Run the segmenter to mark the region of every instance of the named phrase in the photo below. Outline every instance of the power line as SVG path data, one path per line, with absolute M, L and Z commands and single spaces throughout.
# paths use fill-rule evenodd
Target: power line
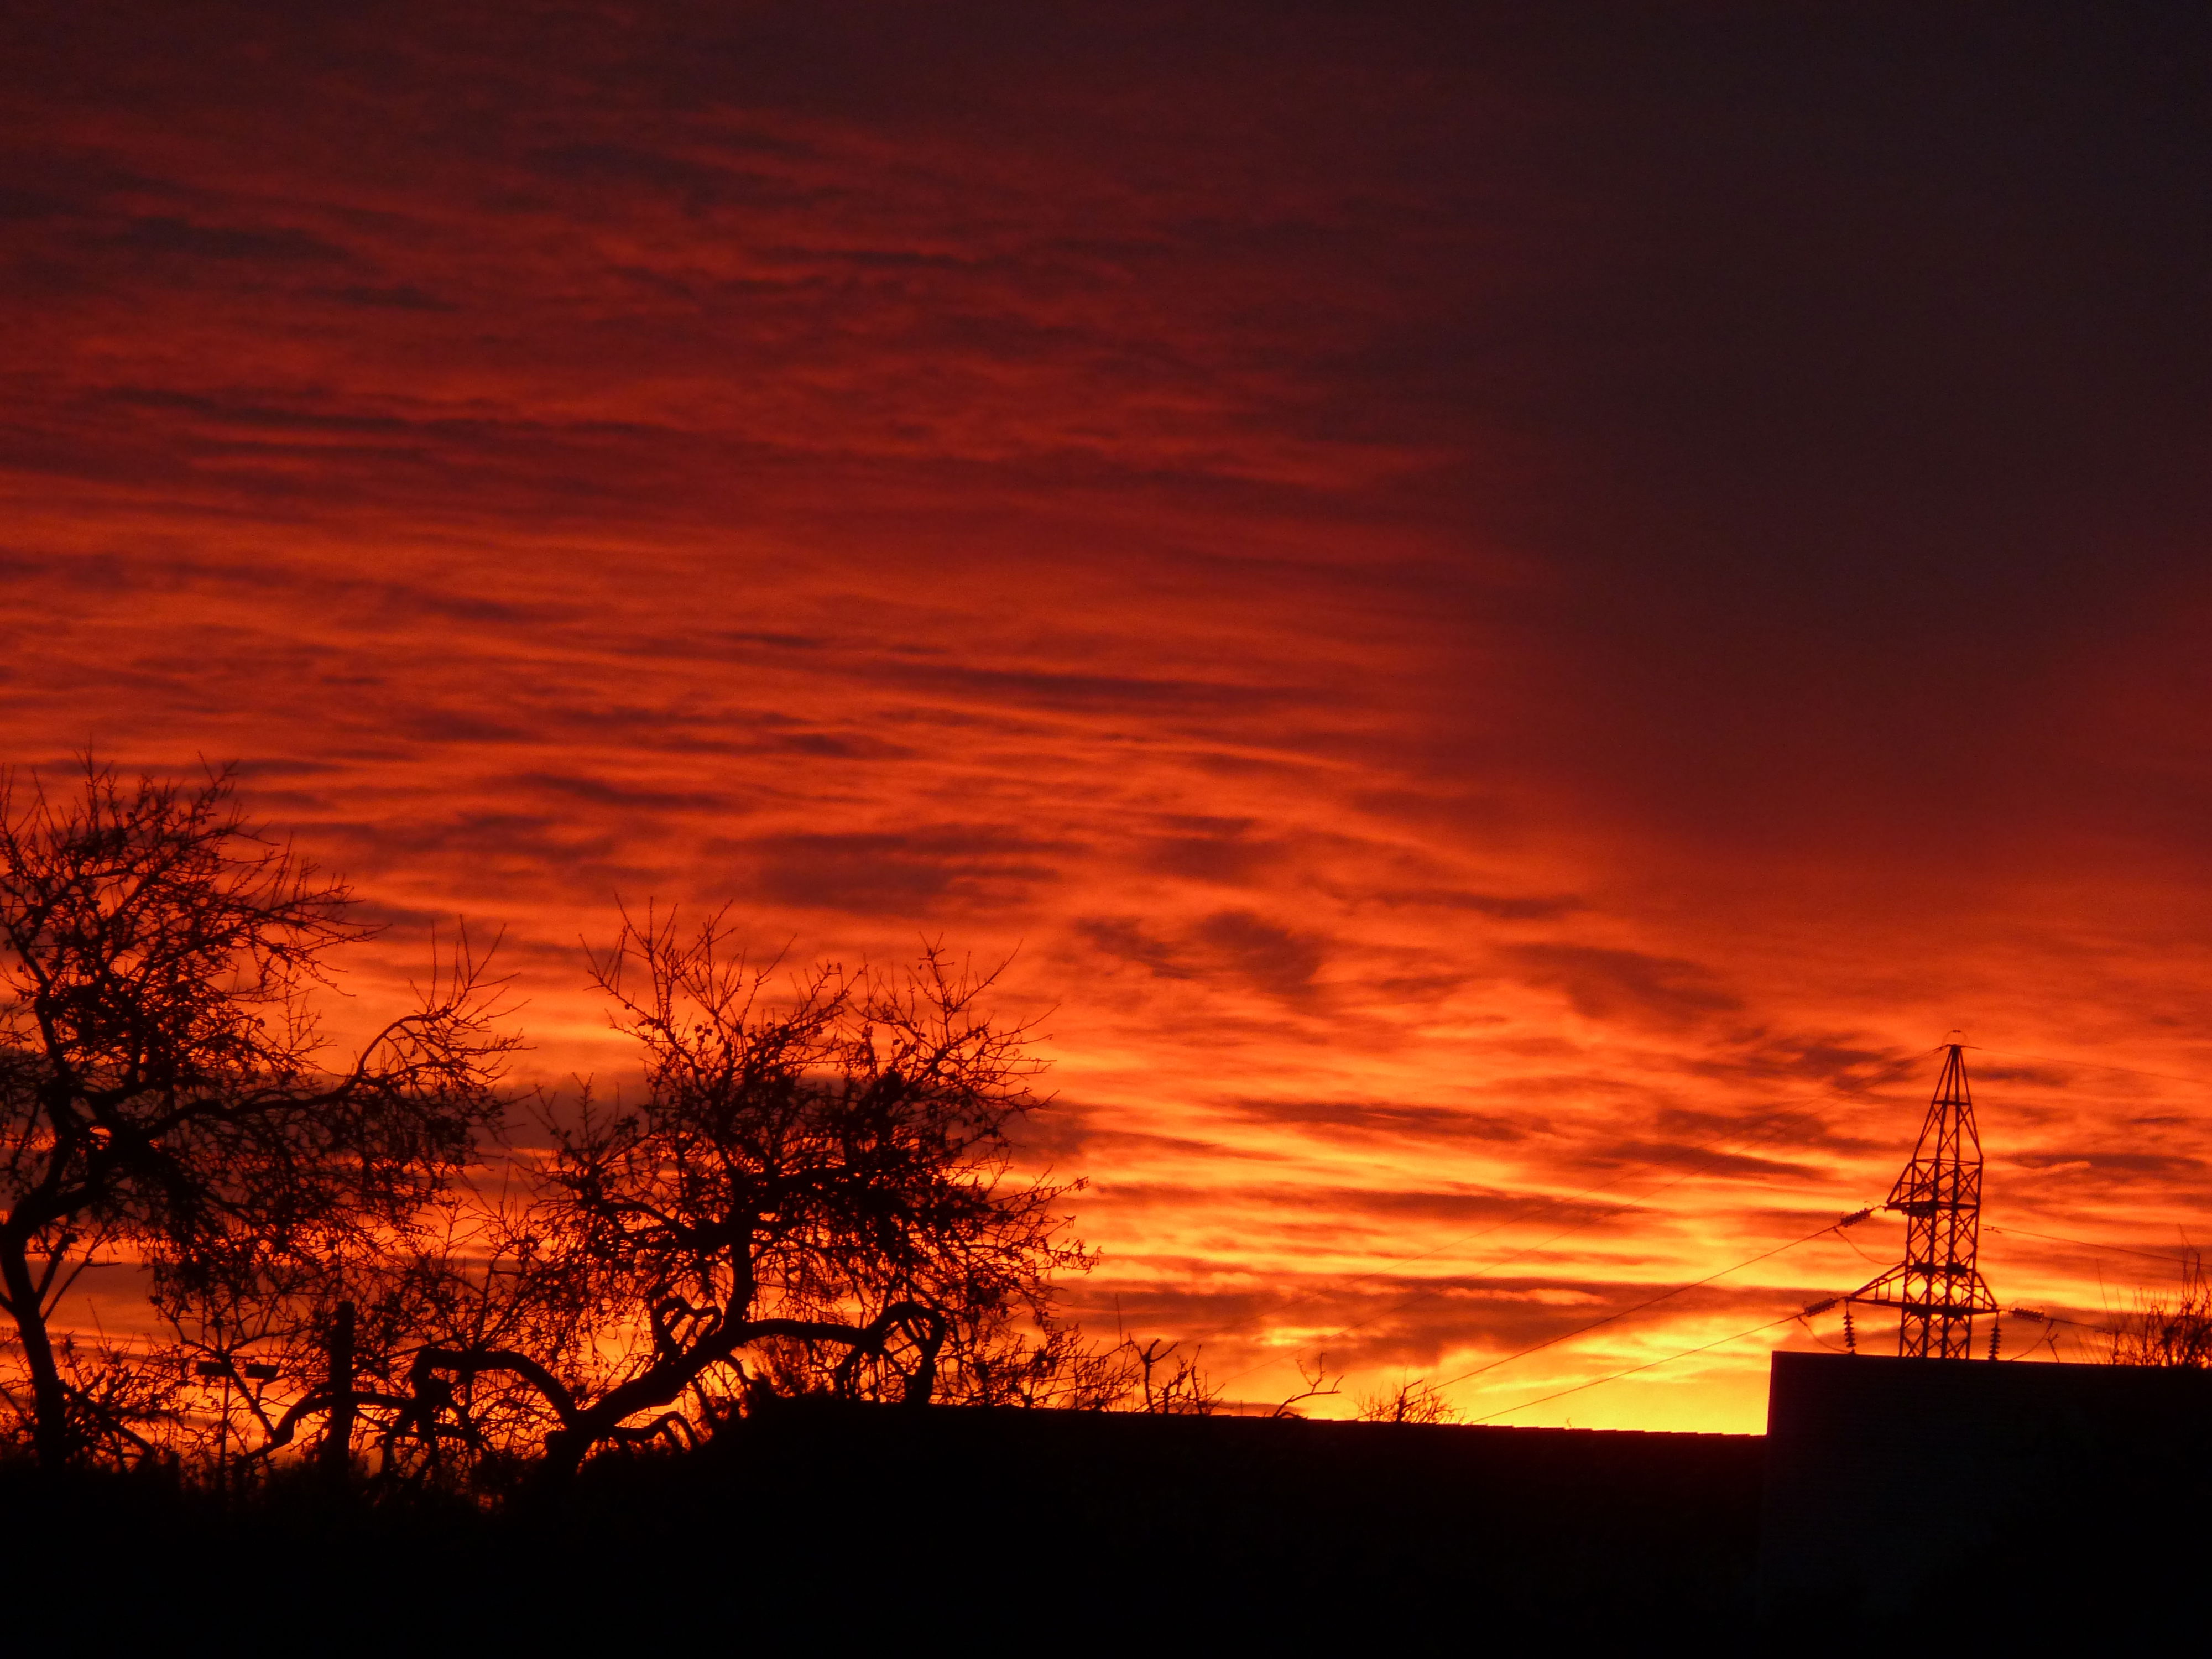
M 1841 1237 L 1841 1228 L 1864 1218 L 1875 1206 L 1869 1206 L 1867 1210 L 1863 1210 L 1839 1223 L 1830 1225 L 1806 1237 L 1777 1247 L 1696 1281 L 1675 1287 L 1644 1302 L 1606 1316 L 1575 1330 L 1565 1333 L 1491 1362 L 1435 1385 L 1438 1388 L 1447 1388 L 1468 1381 L 1531 1354 L 1573 1339 L 1603 1326 L 1639 1313 L 1690 1290 L 1699 1288 L 1729 1274 L 1736 1272 L 1832 1231 Z M 2005 1229 L 1993 1225 L 1991 1230 L 2001 1233 L 2010 1232 L 2015 1235 L 2045 1239 L 2050 1241 L 2073 1244 L 2094 1251 L 2108 1247 L 2116 1251 L 2170 1262 L 2177 1260 L 2174 1255 L 2116 1246 L 2102 1247 L 2086 1241 L 2067 1239 L 2057 1236 L 2037 1233 L 2023 1229 Z M 1365 1321 L 1346 1328 L 1334 1334 L 1339 1335 L 1347 1334 L 1377 1319 L 1386 1317 L 1427 1295 L 1433 1294 L 1434 1291 L 1425 1291 L 1419 1295 L 1396 1308 L 1386 1310 Z M 2052 1057 L 2029 1055 L 2022 1054 L 2013 1057 L 2043 1060 L 2048 1063 L 2093 1065 L 2096 1062 L 2069 1062 L 2057 1060 Z M 1647 1201 L 1650 1198 L 1688 1177 L 1686 1174 L 1644 1196 L 1643 1201 Z M 1753 1332 L 1747 1332 L 1743 1334 L 1753 1334 L 1755 1331 L 1771 1328 L 1771 1324 L 1781 1323 L 1801 1316 L 1793 1313 L 1780 1321 L 1771 1322 L 1767 1325 L 1753 1328 Z M 2169 1078 L 2172 1081 L 2194 1082 L 2197 1079 L 2174 1077 L 2171 1074 L 2151 1073 L 2139 1073 L 2142 1075 Z M 1546 1240 L 1544 1243 L 1531 1247 L 1518 1254 L 1526 1255 L 1541 1248 L 1555 1240 Z M 1638 1370 L 1651 1368 L 1647 1365 L 1631 1368 L 1626 1371 L 1613 1374 L 1616 1376 L 1630 1375 Z M 1602 1218 L 1592 1218 L 1590 1221 L 1580 1224 L 1578 1227 L 1569 1231 L 1579 1231 L 1580 1227 L 1593 1224 L 1595 1220 Z M 1672 1357 L 1680 1358 L 1690 1353 L 1704 1352 L 1705 1347 L 1685 1351 L 1684 1354 Z M 2104 1069 L 2125 1072 L 2136 1068 L 2111 1066 Z M 1605 1213 L 1613 1214 L 1632 1206 L 1624 1205 Z M 1598 1382 L 1612 1380 L 1610 1376 L 1579 1387 L 1596 1386 Z M 2074 1324 L 2079 1322 L 2071 1321 L 2057 1321 L 2056 1316 L 2045 1316 L 2058 1322 Z M 1722 1161 L 1717 1156 L 1703 1168 Z M 1492 1269 L 1504 1263 L 1501 1261 L 1491 1264 Z M 1769 1115 L 1778 1115 L 1784 1108 L 1778 1108 L 1776 1113 Z M 1653 1364 L 1668 1363 L 1662 1360 L 1650 1363 Z M 1984 1050 L 1993 1054 L 2008 1051 Z M 1555 1395 L 1544 1397 L 1547 1400 L 1560 1396 Z M 1562 1392 L 1571 1393 L 1578 1389 L 1570 1389 Z M 1517 1257 L 1507 1257 L 1504 1261 L 1517 1259 Z M 1705 1346 L 1721 1346 L 1717 1343 Z M 1542 1403 L 1540 1401 L 1531 1401 L 1525 1404 Z M 1730 1337 L 1723 1341 L 1737 1340 Z M 1563 1233 L 1553 1237 L 1567 1236 Z M 1507 1408 L 1515 1411 L 1521 1407 Z M 1238 1375 L 1249 1375 L 1249 1371 Z M 2185 1261 L 2187 1258 L 2184 1255 L 2181 1259 Z M 1501 1415 L 1505 1413 L 1500 1413 L 1492 1415 Z M 1477 1421 L 1489 1420 L 1482 1418 Z M 1806 1098 L 1819 1098 L 1815 1096 Z
M 1736 1153 L 1722 1148 L 1723 1143 L 1715 1140 L 1699 1150 L 1714 1152 L 1714 1156 L 1638 1196 L 1601 1212 L 1540 1241 L 1483 1264 L 1477 1273 L 1487 1274 L 1544 1249 L 1564 1238 L 1638 1207 L 1676 1186 L 1717 1166 Z M 1569 1196 L 1550 1200 L 1531 1210 L 1400 1261 L 1385 1265 L 1347 1283 L 1352 1285 L 1479 1237 L 1615 1186 L 1642 1171 L 1660 1166 L 1660 1160 L 1650 1160 L 1604 1183 Z M 1323 1346 L 1442 1292 L 1443 1285 L 1430 1285 L 1401 1302 L 1333 1331 L 1319 1339 Z M 1792 1109 L 1841 1091 L 1833 1089 L 1784 1101 L 1753 1123 L 1765 1131 L 1740 1142 L 1742 1146 L 1754 1146 L 1781 1127 L 1778 1121 Z M 1282 1356 L 1276 1354 L 1220 1380 L 1223 1387 L 1279 1362 Z M 1326 1291 L 1312 1291 L 1283 1306 L 1316 1299 Z
M 2045 1322 L 2055 1325 L 2062 1324 L 2108 1336 L 2124 1334 L 2108 1325 L 2077 1320 L 2035 1310 L 2035 1317 Z M 2020 1310 L 2014 1310 L 2016 1317 L 2027 1317 L 2027 1314 Z
M 1788 1242 L 1695 1281 L 1679 1285 L 1644 1302 L 1606 1316 L 1586 1325 L 1505 1356 L 1434 1385 L 1439 1389 L 1452 1387 L 1541 1351 L 1654 1307 L 1674 1297 L 1711 1283 L 1833 1231 L 1841 1237 L 1841 1229 L 1867 1217 L 1874 1206 L 1869 1207 L 1800 1238 Z M 1802 1310 L 1723 1339 L 1610 1374 L 1471 1420 L 1480 1423 L 1549 1401 L 1707 1351 L 1802 1317 Z M 1536 1244 L 1486 1265 L 1482 1271 L 1486 1273 L 1543 1249 L 1559 1239 L 1640 1204 L 1723 1161 L 1729 1153 L 1721 1151 L 1706 1162 L 1632 1200 L 1615 1206 Z M 2188 1260 L 2186 1255 L 2148 1251 L 2121 1246 L 2106 1245 L 2017 1228 L 2009 1229 L 1990 1224 L 1990 1231 L 2074 1245 L 2094 1252 L 2108 1250 L 2168 1262 Z M 2089 1067 L 2203 1085 L 2203 1079 L 2083 1060 L 2073 1060 L 2021 1052 L 1985 1049 L 1982 1052 L 2063 1066 Z M 1395 1267 L 1436 1255 L 1456 1244 L 1498 1230 L 1511 1222 L 1500 1222 L 1492 1226 L 1374 1270 L 1349 1283 L 1356 1284 Z M 1438 1292 L 1439 1287 L 1431 1287 L 1406 1301 L 1333 1333 L 1324 1342 L 1348 1334 Z M 1525 1219 L 1562 1204 L 1599 1192 L 1629 1177 L 1624 1175 L 1570 1199 L 1553 1200 L 1515 1219 Z M 1763 1124 L 1780 1116 L 1791 1107 L 1822 1097 L 1820 1094 L 1784 1103 L 1758 1121 Z M 2063 1324 L 2086 1329 L 2101 1330 L 2105 1328 L 2048 1314 L 2039 1316 L 2052 1325 Z M 1227 1380 L 1231 1382 L 1277 1361 L 1270 1358 Z M 1763 1135 L 1741 1144 L 1756 1145 Z M 1843 1092 L 1832 1088 L 1822 1094 Z
M 1734 1334 L 1657 1359 L 1620 1370 L 1551 1394 L 1520 1402 L 1469 1421 L 1473 1424 L 1486 1423 L 1534 1406 L 1543 1404 L 1728 1344 L 1796 1320 L 1802 1315 L 1792 1313 Z
M 1980 1048 L 1980 1052 L 2008 1058 L 2015 1058 L 2075 1068 L 2095 1069 L 2189 1084 L 2200 1087 L 2212 1087 L 2212 1084 L 2201 1078 L 2114 1065 L 2109 1063 L 1990 1048 Z
M 2098 1254 L 2111 1253 L 2131 1255 L 2172 1263 L 2179 1262 L 2185 1265 L 2189 1258 L 2186 1252 L 2154 1252 L 2135 1248 L 2095 1243 L 2015 1228 L 1999 1226 L 1994 1224 L 1984 1224 L 1989 1231 L 2073 1245 Z
M 1354 1285 L 1540 1214 L 1607 1190 L 1645 1171 L 1664 1166 L 1668 1159 L 1648 1159 L 1595 1186 L 1571 1194 L 1553 1196 L 1520 1213 L 1445 1241 L 1425 1250 L 1388 1262 L 1350 1279 L 1334 1283 L 1332 1290 Z M 1842 1091 L 1832 1089 L 1783 1101 L 1742 1128 L 1696 1149 L 1716 1153 L 1714 1157 L 1632 1202 L 1640 1202 L 1725 1160 L 1731 1153 L 1723 1149 L 1724 1142 L 1741 1139 L 1744 1146 L 1757 1146 L 1767 1134 L 1747 1133 L 1752 1130 L 1771 1130 L 1782 1127 L 1774 1121 L 1793 1109 Z M 1328 1293 L 1315 1291 L 1280 1305 L 1287 1308 Z M 1617 1213 L 1625 1205 L 1603 1213 Z
M 1453 1386 L 1658 1304 L 1680 1294 L 1712 1283 L 1720 1279 L 1865 1218 L 1874 1208 L 1869 1206 L 1805 1236 L 1777 1246 L 1696 1280 L 1673 1288 L 1644 1302 L 1606 1316 L 1586 1325 L 1505 1356 L 1436 1385 L 1438 1389 Z

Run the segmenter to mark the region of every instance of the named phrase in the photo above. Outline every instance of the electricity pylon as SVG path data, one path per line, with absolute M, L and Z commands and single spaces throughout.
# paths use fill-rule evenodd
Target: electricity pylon
M 1902 1212 L 1909 1218 L 1905 1259 L 1855 1292 L 1846 1301 L 1899 1309 L 1899 1354 L 1909 1358 L 1970 1358 L 1974 1316 L 1996 1314 L 1999 1305 L 1977 1269 L 1978 1240 L 1983 1163 L 1960 1044 L 1951 1045 L 1915 1152 L 1889 1194 L 1885 1207 Z

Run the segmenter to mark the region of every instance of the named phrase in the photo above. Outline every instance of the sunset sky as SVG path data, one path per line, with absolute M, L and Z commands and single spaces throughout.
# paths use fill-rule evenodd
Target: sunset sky
M 1067 1293 L 1085 1328 L 1182 1339 L 1239 1401 L 1295 1392 L 1299 1361 L 1350 1374 L 1328 1414 L 1408 1376 L 1452 1377 L 1792 1240 L 1885 1194 L 1917 1130 L 1948 1031 L 1964 1031 L 1990 1167 L 1983 1267 L 1999 1297 L 2094 1323 L 2172 1284 L 2212 1196 L 2212 17 L 2186 6 L 392 6 L 19 8 L 0 24 L 0 696 L 8 762 L 52 769 L 76 750 L 162 772 L 239 759 L 249 805 L 356 885 L 388 931 L 356 957 L 339 1024 L 400 996 L 434 925 L 504 933 L 534 1081 L 621 1073 L 581 961 L 627 902 L 720 905 L 763 954 L 895 963 L 929 938 L 1006 969 L 1004 1006 L 1040 1018 L 1057 1100 L 1026 1131 L 1031 1159 L 1091 1182 L 1073 1209 L 1103 1264 Z M 1836 1317 L 1782 1327 L 1562 1399 L 1525 1402 L 1740 1332 L 1866 1280 L 1896 1257 L 1903 1224 L 1879 1217 L 1450 1388 L 1465 1413 L 1514 1423 L 1758 1430 L 1770 1347 L 1841 1342 Z

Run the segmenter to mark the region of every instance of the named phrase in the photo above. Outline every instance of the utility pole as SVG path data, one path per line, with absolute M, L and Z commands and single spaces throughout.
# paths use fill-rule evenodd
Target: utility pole
M 1999 1306 L 1977 1267 L 1983 1160 L 1963 1058 L 1963 1043 L 1948 1044 L 1947 1057 L 1914 1153 L 1892 1189 L 1885 1206 L 1907 1216 L 1905 1259 L 1846 1298 L 1846 1302 L 1897 1308 L 1899 1311 L 1899 1354 L 1906 1358 L 1972 1358 L 1972 1321 L 1978 1315 L 1996 1315 Z
M 195 1374 L 204 1381 L 222 1380 L 222 1389 L 218 1427 L 218 1451 L 216 1468 L 216 1488 L 219 1498 L 227 1498 L 227 1456 L 233 1376 L 230 1353 L 223 1347 L 221 1321 L 217 1319 L 210 1323 L 217 1358 L 199 1360 L 194 1367 Z

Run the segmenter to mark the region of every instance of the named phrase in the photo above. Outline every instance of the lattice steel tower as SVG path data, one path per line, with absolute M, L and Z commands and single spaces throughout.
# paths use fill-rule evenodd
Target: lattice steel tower
M 1974 1317 L 1997 1313 L 1998 1304 L 1976 1267 L 1983 1161 L 1963 1059 L 1963 1044 L 1948 1046 L 1947 1058 L 1913 1156 L 1894 1184 L 1884 1207 L 1903 1212 L 1909 1218 L 1905 1260 L 1856 1291 L 1847 1301 L 1899 1309 L 1899 1354 L 1905 1357 L 1970 1358 Z

